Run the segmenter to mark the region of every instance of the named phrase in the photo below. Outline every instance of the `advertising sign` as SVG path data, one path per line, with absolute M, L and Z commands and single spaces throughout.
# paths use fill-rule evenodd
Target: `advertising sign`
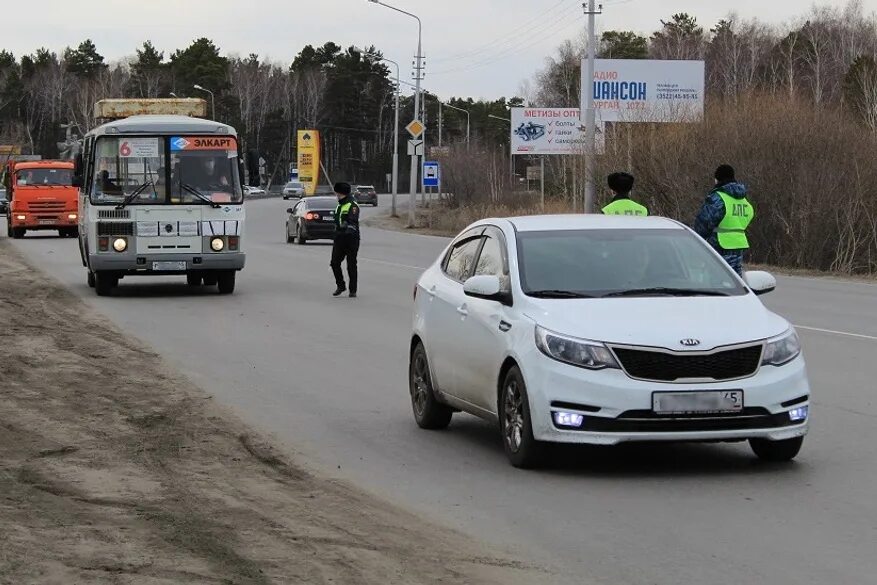
M 583 154 L 585 150 L 585 132 L 580 121 L 580 112 L 578 108 L 520 108 L 511 108 L 511 154 L 551 155 L 556 154 L 564 155 Z M 598 120 L 596 137 L 597 151 L 603 152 L 603 135 L 602 126 Z
M 704 104 L 705 70 L 703 61 L 671 60 L 597 59 L 595 63 L 595 74 L 590 88 L 583 78 L 582 97 L 584 102 L 587 90 L 593 92 L 597 120 L 604 122 L 626 122 L 675 123 L 700 121 L 703 115 Z M 587 71 L 587 61 L 582 61 L 582 71 Z
M 156 158 L 160 156 L 160 138 L 132 138 L 125 140 L 120 140 L 119 145 L 119 158 Z
M 297 153 L 298 180 L 303 183 L 306 196 L 311 196 L 315 194 L 317 185 L 319 181 L 320 159 L 319 131 L 315 130 L 298 130 Z

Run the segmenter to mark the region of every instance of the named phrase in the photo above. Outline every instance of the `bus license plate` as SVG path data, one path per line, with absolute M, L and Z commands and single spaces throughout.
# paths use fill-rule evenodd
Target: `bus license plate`
M 730 391 L 663 392 L 656 392 L 652 394 L 653 410 L 656 414 L 703 414 L 736 413 L 743 411 L 743 390 L 732 390 Z
M 157 271 L 185 271 L 187 268 L 186 261 L 158 261 L 152 263 L 152 270 Z

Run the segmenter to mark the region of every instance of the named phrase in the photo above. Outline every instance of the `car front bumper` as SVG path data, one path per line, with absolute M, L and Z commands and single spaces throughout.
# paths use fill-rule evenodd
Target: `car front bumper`
M 623 371 L 612 369 L 592 371 L 572 366 L 550 359 L 534 348 L 523 368 L 529 396 L 534 438 L 548 442 L 611 445 L 627 442 L 690 442 L 737 441 L 755 438 L 781 440 L 806 435 L 809 427 L 810 390 L 804 360 L 800 357 L 780 367 L 762 366 L 754 376 L 742 380 L 706 383 L 684 383 L 646 382 L 630 378 Z M 657 415 L 652 412 L 652 392 L 718 391 L 742 390 L 745 410 L 738 415 Z M 584 421 L 580 429 L 558 428 L 553 421 L 553 410 L 584 415 Z M 802 421 L 792 421 L 788 414 L 791 410 L 808 406 L 808 417 Z
M 110 271 L 128 275 L 147 275 L 180 274 L 191 272 L 241 270 L 245 267 L 246 254 L 242 252 L 236 252 L 205 254 L 147 254 L 104 252 L 90 254 L 89 263 L 91 271 Z M 153 262 L 186 262 L 186 270 L 175 271 L 153 270 Z

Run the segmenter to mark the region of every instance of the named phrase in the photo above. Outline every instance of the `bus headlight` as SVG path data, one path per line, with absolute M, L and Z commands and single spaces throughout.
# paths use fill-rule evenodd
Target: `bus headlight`
M 213 251 L 218 252 L 222 251 L 225 246 L 224 242 L 222 238 L 217 237 L 212 239 L 210 244 Z
M 113 247 L 116 252 L 124 252 L 127 248 L 128 244 L 126 238 L 118 238 L 113 241 Z

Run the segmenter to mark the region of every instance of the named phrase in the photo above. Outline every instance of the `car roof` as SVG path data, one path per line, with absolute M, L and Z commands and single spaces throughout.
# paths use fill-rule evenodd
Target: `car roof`
M 643 217 L 615 215 L 591 214 L 567 214 L 563 215 L 545 215 L 523 216 L 504 218 L 519 232 L 537 231 L 605 229 L 683 229 L 683 225 L 674 220 L 656 216 Z

